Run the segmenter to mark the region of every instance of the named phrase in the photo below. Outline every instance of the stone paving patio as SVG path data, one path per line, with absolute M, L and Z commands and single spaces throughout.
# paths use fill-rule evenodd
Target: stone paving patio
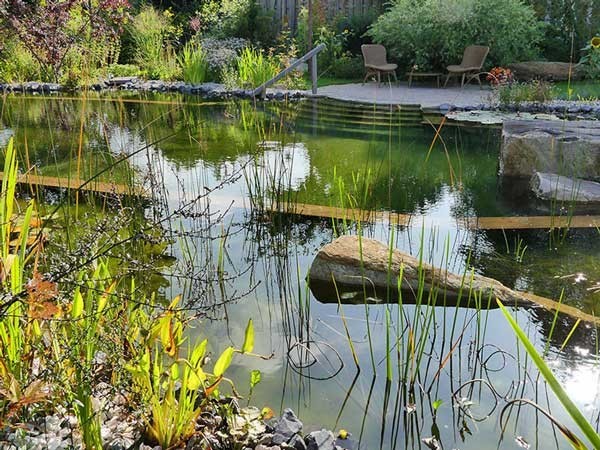
M 488 86 L 481 88 L 477 85 L 469 85 L 462 88 L 454 85 L 444 88 L 414 85 L 410 89 L 405 83 L 395 84 L 383 83 L 378 87 L 376 83 L 369 82 L 363 85 L 359 83 L 355 84 L 332 85 L 319 88 L 316 97 L 325 97 L 338 100 L 383 104 L 409 104 L 420 105 L 425 108 L 433 108 L 446 104 L 460 107 L 475 106 L 489 103 L 492 92 Z

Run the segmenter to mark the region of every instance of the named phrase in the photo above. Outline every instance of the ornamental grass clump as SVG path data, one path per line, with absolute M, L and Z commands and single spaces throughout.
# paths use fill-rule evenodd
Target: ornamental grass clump
M 240 56 L 237 61 L 237 69 L 240 86 L 246 88 L 255 88 L 259 86 L 275 76 L 279 71 L 279 66 L 275 60 L 269 56 L 258 50 L 247 48 L 242 51 Z
M 206 55 L 202 48 L 199 44 L 192 42 L 188 42 L 183 48 L 177 58 L 178 63 L 180 66 L 183 78 L 186 83 L 199 84 L 204 82 L 207 78 L 209 69 Z

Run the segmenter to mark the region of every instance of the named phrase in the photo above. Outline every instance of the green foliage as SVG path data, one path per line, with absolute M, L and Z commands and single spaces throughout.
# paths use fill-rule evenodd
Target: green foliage
M 330 72 L 334 77 L 344 79 L 360 79 L 364 74 L 364 63 L 362 57 L 356 56 L 352 56 L 348 53 L 343 55 L 333 62 Z
M 473 0 L 450 0 L 446 2 L 435 0 L 394 0 L 389 10 L 374 23 L 369 32 L 375 42 L 384 44 L 392 57 L 397 59 L 401 66 L 409 67 L 416 64 L 426 70 L 433 69 L 439 70 L 450 64 L 456 64 L 460 62 L 465 47 L 473 44 L 489 45 L 491 49 L 487 61 L 488 66 L 504 65 L 521 60 L 533 59 L 538 55 L 538 45 L 542 38 L 542 23 L 538 21 L 532 8 L 518 0 L 481 1 Z
M 120 64 L 116 63 L 108 66 L 105 71 L 113 77 L 119 77 L 140 76 L 140 70 L 137 65 L 129 64 Z
M 144 6 L 129 25 L 128 30 L 135 47 L 135 60 L 147 77 L 166 80 L 176 78 L 179 73 L 179 69 L 173 49 L 173 43 L 180 33 L 178 29 L 173 26 L 172 15 L 169 11 L 160 12 L 150 6 Z
M 319 74 L 329 71 L 334 62 L 342 55 L 344 50 L 345 38 L 348 32 L 344 31 L 338 33 L 334 27 L 328 24 L 324 17 L 324 13 L 317 8 L 313 18 L 313 36 L 312 38 L 313 48 L 320 44 L 325 44 L 326 48 L 318 54 Z M 298 25 L 296 37 L 300 54 L 304 54 L 310 50 L 308 47 L 308 10 L 302 7 L 298 15 Z
M 278 37 L 276 45 L 272 50 L 272 55 L 273 59 L 281 69 L 289 66 L 295 61 L 298 56 L 298 51 L 296 41 L 291 35 L 288 30 L 283 30 Z M 285 78 L 279 80 L 277 84 L 288 89 L 301 89 L 305 87 L 304 74 L 301 70 L 294 70 L 288 74 Z
M 181 51 L 177 59 L 181 69 L 183 80 L 188 83 L 199 84 L 206 81 L 209 69 L 205 53 L 200 45 L 194 42 L 188 42 Z
M 237 69 L 240 86 L 244 87 L 253 88 L 257 87 L 276 75 L 279 70 L 279 66 L 272 56 L 265 55 L 262 51 L 250 48 L 246 48 L 242 52 L 237 62 Z
M 254 0 L 210 0 L 203 4 L 198 15 L 202 26 L 200 32 L 221 39 L 231 37 L 243 38 L 252 41 L 254 45 L 266 48 L 274 42 L 276 37 L 276 27 L 274 26 L 272 13 L 264 9 Z
M 371 37 L 365 34 L 373 22 L 377 19 L 378 15 L 376 9 L 369 9 L 365 14 L 356 14 L 338 19 L 336 26 L 338 34 L 345 36 L 343 50 L 353 55 L 361 55 L 361 45 L 373 43 Z
M 583 56 L 580 61 L 585 78 L 592 80 L 600 80 L 600 38 L 596 37 L 594 39 L 594 44 L 598 44 L 593 46 L 591 41 L 588 45 L 582 49 Z
M 549 82 L 541 80 L 534 80 L 530 82 L 514 83 L 499 85 L 495 91 L 495 94 L 500 105 L 506 106 L 511 105 L 518 105 L 523 102 L 531 102 L 542 103 L 550 101 L 556 98 L 557 93 L 553 84 Z
M 594 32 L 600 29 L 600 2 L 596 0 L 528 0 L 535 10 L 538 17 L 546 23 L 543 38 L 540 43 L 544 58 L 551 61 L 576 62 L 581 56 L 580 51 L 589 41 L 592 37 Z
M 42 80 L 43 72 L 39 63 L 32 54 L 32 53 L 17 42 L 12 40 L 5 40 L 3 49 L 0 53 L 0 80 L 7 82 L 20 82 Z
M 308 10 L 306 7 L 302 7 L 298 13 L 297 22 L 296 39 L 300 53 L 304 54 L 311 49 L 308 48 Z M 318 37 L 317 30 L 327 26 L 327 24 L 324 11 L 320 8 L 320 4 L 314 5 L 313 3 L 313 21 L 312 25 L 313 33 L 312 40 L 314 44 Z

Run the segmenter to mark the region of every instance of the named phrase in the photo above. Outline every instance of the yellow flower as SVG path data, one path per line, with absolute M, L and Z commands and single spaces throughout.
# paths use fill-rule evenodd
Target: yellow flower
M 591 39 L 591 46 L 595 49 L 596 49 L 600 48 L 600 36 L 596 36 Z

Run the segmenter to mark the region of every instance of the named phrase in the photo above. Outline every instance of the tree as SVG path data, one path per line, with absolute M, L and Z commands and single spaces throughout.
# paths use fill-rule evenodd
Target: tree
M 21 0 L 3 0 L 0 4 L 0 24 L 2 31 L 16 37 L 33 55 L 40 64 L 46 75 L 58 81 L 66 55 L 75 45 L 81 45 L 83 51 L 93 42 L 118 39 L 128 16 L 129 4 L 127 0 L 47 0 L 43 1 Z

